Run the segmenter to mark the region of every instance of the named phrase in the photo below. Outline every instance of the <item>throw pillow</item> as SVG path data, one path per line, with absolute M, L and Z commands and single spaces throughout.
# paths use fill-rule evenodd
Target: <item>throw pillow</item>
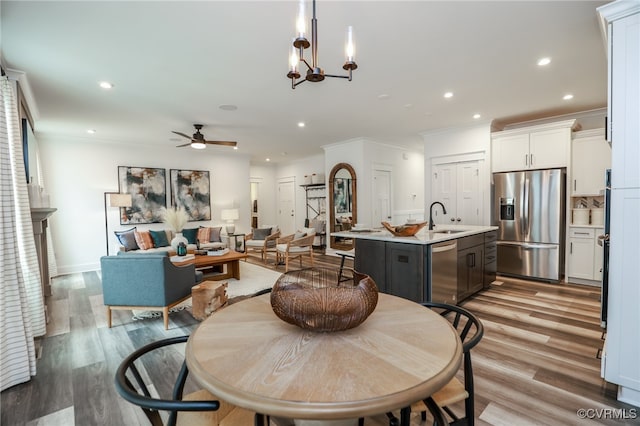
M 154 247 L 153 242 L 153 241 L 149 232 L 150 231 L 135 231 L 135 238 L 136 242 L 140 249 L 144 250 L 149 249 Z
M 254 228 L 253 231 L 253 239 L 256 240 L 264 240 L 267 236 L 271 235 L 271 228 Z
M 164 247 L 169 246 L 169 242 L 167 238 L 167 234 L 163 229 L 162 231 L 158 231 L 150 230 L 149 232 L 151 237 L 153 241 L 153 245 L 156 247 Z
M 302 232 L 298 231 L 294 233 L 294 240 L 296 240 L 300 238 L 305 237 L 307 235 L 306 232 Z
M 214 227 L 210 228 L 210 235 L 209 242 L 222 242 L 221 235 L 220 236 L 222 227 Z
M 140 248 L 136 242 L 135 235 L 136 227 L 127 230 L 121 231 L 113 231 L 122 246 L 124 247 L 125 251 L 136 250 Z
M 207 227 L 200 227 L 198 230 L 197 237 L 198 243 L 201 244 L 210 242 L 210 238 L 211 228 Z
M 197 238 L 198 228 L 192 228 L 190 229 L 183 229 L 182 232 L 183 236 L 187 239 L 189 244 L 197 244 L 197 241 L 196 243 Z

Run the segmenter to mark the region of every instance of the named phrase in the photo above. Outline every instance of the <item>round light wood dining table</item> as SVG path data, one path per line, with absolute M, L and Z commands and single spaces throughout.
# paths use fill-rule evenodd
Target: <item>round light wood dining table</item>
M 362 324 L 353 329 L 336 332 L 312 332 L 284 322 L 275 315 L 271 307 L 269 294 L 247 299 L 219 310 L 199 325 L 188 341 L 185 354 L 191 377 L 204 388 L 223 401 L 266 415 L 296 419 L 296 424 L 331 425 L 351 424 L 361 417 L 383 413 L 405 407 L 430 395 L 445 385 L 458 371 L 462 358 L 462 344 L 451 324 L 435 312 L 407 299 L 380 293 L 376 309 Z

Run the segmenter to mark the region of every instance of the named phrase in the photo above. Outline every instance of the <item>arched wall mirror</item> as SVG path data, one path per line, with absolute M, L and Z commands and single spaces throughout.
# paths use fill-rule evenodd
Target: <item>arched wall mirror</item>
M 357 223 L 357 208 L 356 175 L 352 166 L 346 163 L 340 163 L 333 167 L 329 176 L 329 187 L 332 191 L 329 197 L 330 209 L 329 207 L 330 216 L 329 220 L 331 233 L 336 232 L 350 230 L 352 225 Z M 338 250 L 351 250 L 354 246 L 354 242 L 352 238 L 337 237 L 331 236 L 330 241 L 330 248 Z

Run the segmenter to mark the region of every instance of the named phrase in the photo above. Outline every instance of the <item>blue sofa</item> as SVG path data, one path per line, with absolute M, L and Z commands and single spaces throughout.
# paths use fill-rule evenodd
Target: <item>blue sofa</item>
M 115 309 L 132 309 L 163 310 L 164 328 L 168 330 L 168 319 L 169 309 L 187 299 L 191 296 L 191 288 L 198 282 L 202 280 L 202 272 L 195 272 L 195 265 L 176 266 L 171 262 L 167 253 L 144 254 L 130 254 L 122 252 L 115 256 L 105 256 L 101 258 L 102 279 L 104 304 L 107 308 L 107 317 L 109 329 L 112 325 L 112 318 L 111 311 Z

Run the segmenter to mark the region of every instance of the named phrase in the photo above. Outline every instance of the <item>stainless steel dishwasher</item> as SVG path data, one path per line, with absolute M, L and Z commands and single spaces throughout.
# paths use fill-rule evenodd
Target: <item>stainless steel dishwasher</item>
M 457 305 L 457 240 L 454 239 L 430 245 L 430 260 L 429 267 L 430 275 L 429 283 L 430 301 Z

